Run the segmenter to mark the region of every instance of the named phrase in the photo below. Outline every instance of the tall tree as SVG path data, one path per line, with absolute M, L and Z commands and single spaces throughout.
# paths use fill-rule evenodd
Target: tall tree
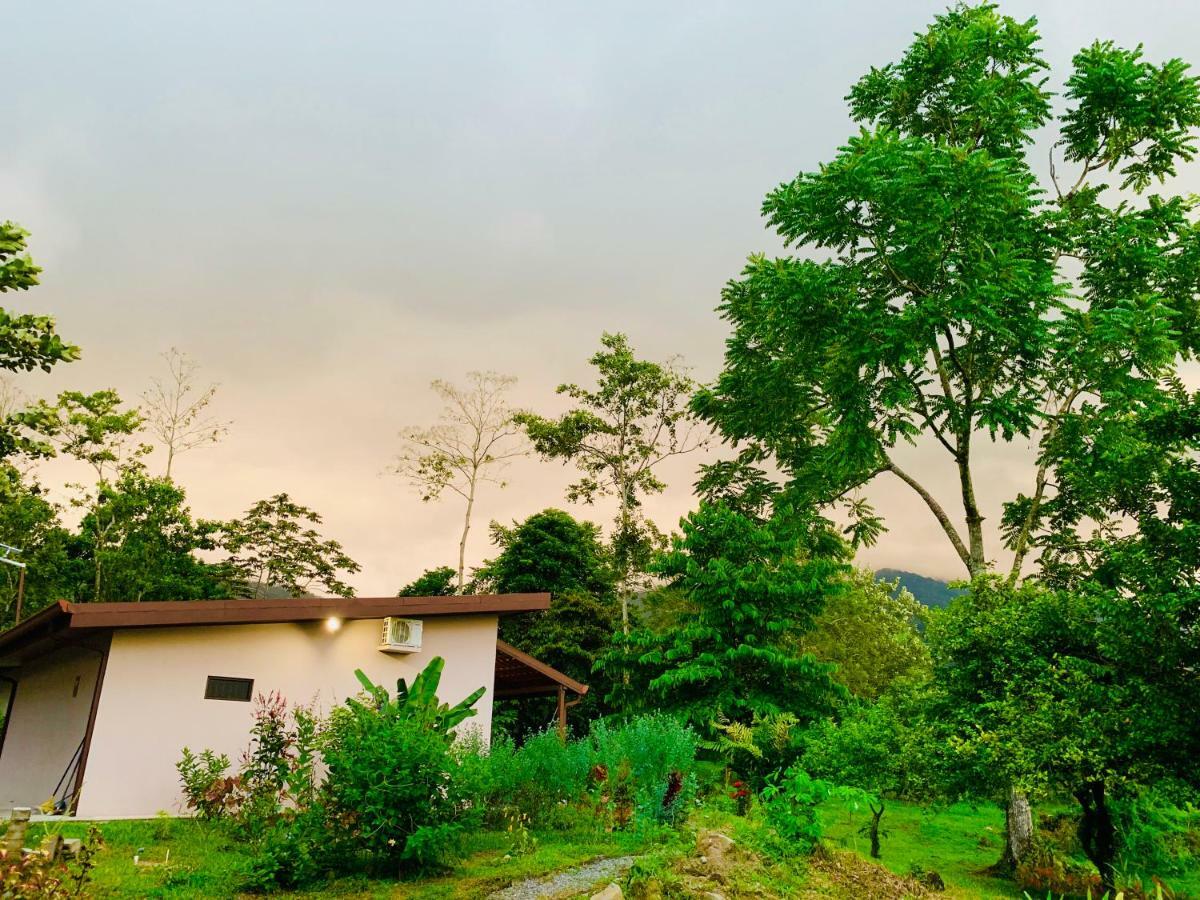
M 303 594 L 316 585 L 337 596 L 353 597 L 353 588 L 341 580 L 340 573 L 353 574 L 360 571 L 360 566 L 347 555 L 339 541 L 323 538 L 313 526 L 321 524 L 321 517 L 316 511 L 296 503 L 285 492 L 255 503 L 242 518 L 223 524 L 219 543 L 229 554 L 225 562 L 230 578 L 244 597 L 257 598 L 264 596 L 273 588 L 282 588 L 294 596 Z
M 166 455 L 165 476 L 170 479 L 175 458 L 180 454 L 205 445 L 218 442 L 228 431 L 229 423 L 207 414 L 218 388 L 216 384 L 201 385 L 197 378 L 199 364 L 190 356 L 173 347 L 161 355 L 167 366 L 167 375 L 152 378 L 151 388 L 144 393 L 146 426 L 159 441 Z
M 505 618 L 500 625 L 502 638 L 591 687 L 580 711 L 584 717 L 603 711 L 602 701 L 609 685 L 592 674 L 596 658 L 607 649 L 620 618 L 615 592 L 616 576 L 610 554 L 596 525 L 577 520 L 562 510 L 546 509 L 510 526 L 492 523 L 492 541 L 499 549 L 498 555 L 475 571 L 475 585 L 499 593 L 548 592 L 555 596 L 550 610 Z M 518 716 L 518 729 L 544 727 L 546 717 L 532 719 L 530 714 Z
M 39 417 L 47 423 L 44 430 L 56 450 L 89 466 L 94 473 L 94 483 L 70 485 L 77 491 L 70 504 L 84 512 L 84 526 L 89 532 L 91 575 L 90 600 L 101 600 L 103 591 L 105 548 L 118 523 L 111 508 L 105 508 L 101 498 L 122 473 L 142 469 L 141 459 L 152 449 L 138 440 L 142 418 L 139 410 L 125 408 L 118 394 L 110 389 L 89 394 L 69 390 L 60 394 L 55 405 L 41 401 L 28 415 Z
M 613 700 L 626 708 L 647 705 L 676 711 L 704 733 L 720 720 L 749 724 L 754 718 L 789 713 L 804 723 L 832 711 L 834 701 L 846 692 L 832 678 L 832 666 L 795 650 L 796 637 L 812 628 L 845 565 L 836 557 L 845 551 L 822 518 L 783 508 L 768 523 L 759 522 L 724 506 L 705 504 L 682 521 L 682 531 L 654 568 L 688 596 L 694 607 L 693 614 L 665 634 L 641 628 L 630 633 L 600 662 L 614 685 Z
M 8 462 L 0 462 L 0 543 L 21 548 L 20 560 L 26 564 L 22 615 L 27 616 L 71 592 L 67 554 L 70 534 L 61 524 L 59 507 L 50 500 L 44 487 L 32 476 Z M 19 571 L 9 566 L 0 566 L 0 628 L 6 628 L 15 623 L 16 605 L 19 589 Z
M 457 590 L 460 594 L 464 588 L 466 547 L 479 486 L 487 482 L 504 486 L 499 475 L 508 462 L 526 452 L 508 402 L 508 394 L 517 381 L 514 377 L 490 372 L 470 372 L 465 388 L 438 379 L 430 386 L 444 403 L 441 421 L 430 427 L 408 426 L 400 434 L 404 447 L 391 469 L 412 483 L 425 503 L 436 500 L 448 489 L 459 496 L 465 503 L 463 524 L 458 547 Z
M 634 574 L 648 562 L 657 532 L 642 514 L 642 497 L 662 492 L 666 486 L 654 470 L 666 459 L 695 450 L 703 446 L 686 403 L 695 383 L 672 360 L 662 364 L 637 359 L 626 335 L 603 333 L 600 349 L 590 360 L 598 375 L 595 390 L 572 384 L 559 385 L 557 391 L 575 401 L 577 407 L 554 419 L 523 411 L 515 417 L 543 458 L 572 462 L 583 476 L 568 488 L 569 501 L 591 503 L 603 496 L 615 497 L 618 507 L 612 542 L 620 583 L 622 625 L 627 632 Z
M 94 508 L 88 511 L 81 523 L 78 550 L 104 573 L 98 600 L 125 601 L 209 599 L 228 595 L 219 568 L 205 563 L 195 556 L 195 552 L 214 549 L 213 535 L 219 523 L 193 520 L 183 490 L 167 477 L 150 477 L 140 465 L 123 467 L 117 479 L 100 483 Z
M 984 521 L 1001 521 L 1001 510 L 984 511 L 977 496 L 977 445 L 1036 437 L 1041 451 L 1030 472 L 1031 490 L 1003 508 L 1008 561 L 999 566 L 1014 581 L 1019 578 L 1052 492 L 1053 450 L 1064 423 L 1152 391 L 1172 380 L 1177 362 L 1195 350 L 1197 271 L 1200 243 L 1192 199 L 1143 193 L 1193 156 L 1193 132 L 1200 119 L 1197 84 L 1179 59 L 1153 66 L 1136 51 L 1100 42 L 1076 55 L 1053 149 L 1049 191 L 1040 186 L 1028 160 L 1034 133 L 1052 120 L 1035 20 L 1019 22 L 986 5 L 953 7 L 913 43 L 900 62 L 870 71 L 849 93 L 851 112 L 864 126 L 819 172 L 803 173 L 767 196 L 763 213 L 789 245 L 819 253 L 824 259 L 751 257 L 742 277 L 726 285 L 721 310 L 734 329 L 717 383 L 698 393 L 694 406 L 729 439 L 742 445 L 744 462 L 772 459 L 787 473 L 791 489 L 825 504 L 836 502 L 883 473 L 897 477 L 927 506 L 971 578 L 1000 562 L 986 541 Z M 958 485 L 961 513 L 942 504 L 922 478 L 897 464 L 895 447 L 919 439 L 941 452 Z M 1061 181 L 1055 159 L 1075 169 Z M 1119 190 L 1099 180 L 1117 171 Z M 1012 833 L 1007 854 L 1023 853 Z M 1027 831 L 1028 814 L 1011 818 Z

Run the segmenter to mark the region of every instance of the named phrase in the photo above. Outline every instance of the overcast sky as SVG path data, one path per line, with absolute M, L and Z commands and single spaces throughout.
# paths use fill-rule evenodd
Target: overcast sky
M 718 372 L 726 329 L 713 311 L 721 287 L 751 252 L 779 250 L 758 214 L 767 190 L 828 158 L 853 130 L 842 97 L 868 67 L 892 61 L 943 4 L 926 2 L 642 3 L 93 3 L 40 1 L 11 14 L 2 33 L 6 101 L 0 157 L 0 214 L 29 228 L 44 284 L 5 305 L 56 315 L 62 334 L 83 348 L 82 361 L 20 382 L 29 395 L 112 386 L 135 400 L 160 368 L 158 353 L 173 345 L 193 355 L 220 389 L 213 409 L 234 422 L 227 441 L 178 459 L 175 471 L 201 516 L 233 517 L 258 499 L 283 490 L 323 513 L 326 527 L 364 567 L 353 583 L 363 595 L 387 595 L 425 568 L 454 561 L 460 508 L 452 501 L 426 505 L 385 470 L 402 425 L 430 422 L 439 410 L 427 382 L 488 368 L 518 376 L 517 403 L 541 410 L 559 410 L 554 385 L 589 377 L 586 362 L 603 330 L 624 331 L 649 358 L 681 353 L 703 381 Z M 1056 89 L 1072 53 L 1097 37 L 1144 44 L 1150 58 L 1200 58 L 1200 36 L 1188 3 L 1092 2 L 1004 3 L 1014 16 L 1038 14 Z M 960 568 L 928 512 L 896 484 L 880 483 L 871 493 L 893 528 L 864 561 L 958 578 Z M 487 557 L 486 521 L 518 519 L 553 504 L 607 523 L 609 508 L 572 509 L 562 496 L 570 470 L 530 460 L 512 467 L 508 489 L 484 491 L 469 559 Z M 1029 481 L 1024 463 L 994 453 L 983 458 L 983 498 L 994 505 Z M 694 459 L 669 470 L 670 489 L 648 507 L 665 529 L 690 508 Z M 961 508 L 932 448 L 905 454 L 952 508 Z M 1180 187 L 1200 191 L 1198 172 L 1190 167 Z

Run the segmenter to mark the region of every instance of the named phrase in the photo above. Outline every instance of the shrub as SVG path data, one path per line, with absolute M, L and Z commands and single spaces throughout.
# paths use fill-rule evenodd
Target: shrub
M 767 823 L 777 839 L 769 849 L 789 854 L 797 849 L 809 853 L 819 845 L 824 833 L 824 826 L 818 806 L 831 798 L 840 799 L 851 805 L 866 804 L 871 798 L 865 792 L 855 788 L 839 786 L 827 781 L 812 778 L 801 768 L 794 766 L 782 773 L 768 777 L 768 782 L 760 794 L 761 804 Z
M 51 860 L 48 856 L 36 853 L 27 855 L 0 850 L 0 898 L 37 898 L 41 900 L 58 900 L 86 896 L 95 854 L 103 843 L 98 828 L 91 826 L 77 855 L 71 860 Z
M 1200 853 L 1200 810 L 1190 804 L 1180 807 L 1168 802 L 1150 789 L 1139 794 L 1115 799 L 1112 804 L 1114 825 L 1120 838 L 1117 866 L 1119 870 L 1144 872 L 1154 875 L 1177 874 L 1193 867 Z
M 230 761 L 227 755 L 217 755 L 207 748 L 198 755 L 193 754 L 187 746 L 182 749 L 182 759 L 175 765 L 180 775 L 183 792 L 187 806 L 196 812 L 200 819 L 214 819 L 223 817 L 232 811 L 236 803 L 235 796 L 237 779 L 228 775 Z
M 610 794 L 615 798 L 628 789 L 635 816 L 656 821 L 675 821 L 696 795 L 695 757 L 699 739 L 692 729 L 667 715 L 654 714 L 637 717 L 624 724 L 614 725 L 602 720 L 593 725 L 590 736 L 593 747 L 593 766 L 603 767 L 609 781 Z
M 315 798 L 315 770 L 319 723 L 314 713 L 306 707 L 296 706 L 289 711 L 287 703 L 277 692 L 266 695 L 259 694 L 255 700 L 249 745 L 243 755 L 237 775 L 229 775 L 230 763 L 228 756 L 205 749 L 198 756 L 185 747 L 177 765 L 187 805 L 202 819 L 231 818 L 242 832 L 258 836 L 284 808 L 303 809 L 311 805 Z
M 267 825 L 254 842 L 255 853 L 244 888 L 251 891 L 264 892 L 279 889 L 294 889 L 317 881 L 333 868 L 336 859 L 334 845 L 329 838 L 329 827 L 319 806 L 296 812 L 285 813 Z
M 469 802 L 455 776 L 460 758 L 451 752 L 455 726 L 475 714 L 473 706 L 483 693 L 482 688 L 454 706 L 439 703 L 436 693 L 444 661 L 436 656 L 409 686 L 400 678 L 394 698 L 359 672 L 355 673 L 367 691 L 364 699 L 350 699 L 330 716 L 321 748 L 327 772 L 322 794 L 329 816 L 354 851 L 364 851 L 380 863 L 398 868 L 403 861 L 419 866 L 440 863 L 453 856 L 461 830 L 457 823 L 464 819 L 478 820 L 478 804 Z

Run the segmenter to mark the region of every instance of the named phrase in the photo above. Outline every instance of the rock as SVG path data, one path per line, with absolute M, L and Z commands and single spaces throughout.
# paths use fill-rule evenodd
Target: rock
M 701 895 L 705 900 L 726 900 L 725 896 L 719 892 L 715 891 L 707 891 Z
M 623 900 L 623 893 L 620 887 L 615 883 L 611 883 L 599 892 L 592 895 L 591 900 Z
M 726 835 L 713 831 L 704 831 L 699 834 L 697 838 L 698 861 L 704 870 L 718 876 L 724 875 L 732 866 L 732 861 L 729 857 L 735 845 L 734 841 Z
M 945 883 L 941 876 L 935 871 L 926 871 L 921 880 L 927 887 L 934 891 L 945 891 Z

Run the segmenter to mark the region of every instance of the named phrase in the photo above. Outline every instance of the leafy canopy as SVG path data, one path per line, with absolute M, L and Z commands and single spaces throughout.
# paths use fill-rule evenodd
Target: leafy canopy
M 1006 538 L 1016 578 L 1054 492 L 1055 435 L 1064 420 L 1145 399 L 1166 388 L 1179 361 L 1193 355 L 1200 238 L 1191 197 L 1122 194 L 1096 179 L 1117 171 L 1123 187 L 1141 193 L 1191 159 L 1200 106 L 1196 80 L 1179 59 L 1156 65 L 1111 43 L 1096 43 L 1075 56 L 1053 152 L 1073 177 L 1041 184 L 1028 161 L 1035 131 L 1053 123 L 1035 20 L 1017 21 L 985 5 L 956 5 L 917 37 L 899 62 L 873 69 L 850 90 L 850 110 L 862 126 L 829 162 L 778 187 L 764 201 L 763 214 L 798 255 L 772 259 L 757 254 L 724 290 L 720 311 L 733 327 L 722 374 L 695 398 L 694 407 L 741 450 L 741 463 L 775 462 L 785 473 L 788 489 L 823 504 L 843 501 L 882 472 L 894 473 L 928 506 L 969 574 L 983 573 L 996 559 L 986 545 L 973 451 L 980 442 L 1037 437 L 1043 446 L 1028 493 L 1008 505 Z M 895 448 L 919 440 L 943 453 L 960 491 L 962 518 L 896 462 Z M 851 513 L 870 522 L 870 510 L 859 505 Z
M 671 710 L 707 734 L 720 719 L 749 723 L 757 717 L 789 712 L 805 721 L 826 713 L 843 691 L 831 676 L 831 667 L 793 649 L 796 636 L 810 629 L 829 595 L 838 589 L 837 577 L 844 567 L 829 551 L 840 548 L 821 519 L 782 508 L 768 524 L 757 522 L 725 507 L 705 504 L 682 521 L 682 531 L 654 568 L 689 596 L 695 610 L 675 628 L 661 635 L 642 628 L 633 632 L 601 662 L 614 680 L 614 698 Z M 614 677 L 618 670 L 629 679 Z
M 270 588 L 281 588 L 293 595 L 302 594 L 315 584 L 337 596 L 353 597 L 353 588 L 341 580 L 340 573 L 355 574 L 361 567 L 347 555 L 338 541 L 324 538 L 312 526 L 322 524 L 318 512 L 294 502 L 288 494 L 282 493 L 254 504 L 242 519 L 224 523 L 220 542 L 229 555 L 225 563 L 242 595 L 257 598 Z

